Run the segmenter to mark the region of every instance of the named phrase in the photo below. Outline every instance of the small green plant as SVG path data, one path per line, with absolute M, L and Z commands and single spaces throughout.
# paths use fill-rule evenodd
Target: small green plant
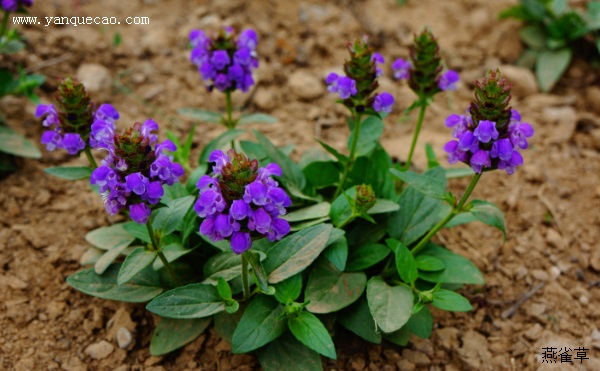
M 500 13 L 500 18 L 514 18 L 522 21 L 526 24 L 520 31 L 520 38 L 528 47 L 520 57 L 518 64 L 535 69 L 537 80 L 542 91 L 546 92 L 551 90 L 569 66 L 574 53 L 586 49 L 581 47 L 583 43 L 594 43 L 596 51 L 600 51 L 600 1 L 588 1 L 585 14 L 569 7 L 566 0 L 521 0 L 520 4 L 506 9 Z

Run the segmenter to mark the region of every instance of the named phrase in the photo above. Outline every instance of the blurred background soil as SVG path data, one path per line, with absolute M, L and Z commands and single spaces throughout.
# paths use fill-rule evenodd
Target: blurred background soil
M 178 1 L 174 0 L 110 0 L 104 1 L 38 0 L 30 12 L 35 16 L 150 16 L 150 25 L 89 26 L 28 26 L 19 28 L 27 39 L 27 50 L 0 60 L 0 66 L 14 68 L 19 65 L 48 77 L 41 93 L 43 103 L 52 102 L 57 79 L 70 74 L 81 78 L 96 101 L 112 103 L 120 113 L 119 128 L 150 117 L 182 137 L 190 131 L 192 122 L 177 115 L 178 108 L 187 107 L 223 110 L 223 96 L 206 92 L 196 68 L 189 62 L 188 33 L 195 28 L 210 29 L 225 24 L 240 28 L 254 27 L 259 34 L 260 66 L 255 76 L 257 83 L 251 93 L 234 95 L 234 104 L 250 111 L 262 111 L 278 117 L 280 123 L 251 127 L 263 131 L 276 145 L 294 144 L 296 160 L 321 138 L 343 152 L 348 134 L 344 119 L 345 111 L 327 92 L 323 80 L 328 72 L 339 70 L 347 56 L 346 43 L 367 34 L 371 45 L 388 59 L 381 89 L 393 93 L 398 103 L 387 121 L 382 143 L 396 159 L 406 158 L 415 118 L 399 125 L 398 120 L 415 97 L 408 87 L 391 80 L 390 62 L 406 55 L 414 33 L 428 25 L 438 37 L 447 67 L 461 72 L 460 88 L 452 94 L 439 94 L 427 114 L 417 152 L 416 167 L 424 168 L 423 144 L 430 142 L 439 155 L 451 132 L 443 124 L 447 115 L 466 111 L 474 83 L 489 69 L 498 67 L 514 85 L 512 104 L 537 131 L 525 156 L 525 165 L 510 177 L 502 172 L 485 173 L 473 196 L 497 203 L 505 213 L 509 229 L 506 244 L 498 231 L 478 223 L 442 231 L 438 239 L 453 251 L 471 258 L 484 274 L 488 285 L 462 289 L 475 308 L 472 312 L 455 314 L 434 310 L 435 326 L 430 340 L 413 337 L 405 349 L 391 344 L 371 345 L 351 336 L 338 336 L 338 361 L 324 360 L 327 370 L 472 370 L 525 369 L 600 370 L 600 92 L 598 71 L 586 60 L 575 60 L 552 94 L 541 94 L 531 71 L 513 66 L 523 48 L 518 38 L 519 23 L 497 19 L 498 12 L 517 1 L 501 0 L 409 0 L 402 7 L 394 0 L 333 1 L 239 0 Z M 231 355 L 230 346 L 211 329 L 181 350 L 164 357 L 150 357 L 148 349 L 154 318 L 140 305 L 118 303 L 85 296 L 66 285 L 65 278 L 80 269 L 79 259 L 88 246 L 83 236 L 89 231 L 121 219 L 106 216 L 101 200 L 84 181 L 68 182 L 44 174 L 43 167 L 87 164 L 84 157 L 76 159 L 62 151 L 46 152 L 42 161 L 19 160 L 20 169 L 0 182 L 0 368 L 10 370 L 176 370 L 193 369 L 248 370 L 260 368 L 253 355 Z M 12 128 L 39 143 L 43 127 L 34 115 L 35 106 L 24 98 L 6 97 L 0 101 L 0 107 Z M 551 365 L 540 363 L 543 347 L 588 348 L 586 361 Z M 195 128 L 194 156 L 224 129 L 203 123 Z M 132 336 L 131 344 L 117 342 L 118 328 L 125 328 Z M 468 181 L 451 180 L 451 190 L 461 193 Z M 113 45 L 117 33 L 122 44 Z

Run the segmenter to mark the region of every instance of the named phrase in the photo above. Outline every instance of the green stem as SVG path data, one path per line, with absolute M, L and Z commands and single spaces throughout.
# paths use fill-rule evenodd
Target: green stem
M 98 167 L 96 162 L 91 152 L 91 149 L 87 146 L 86 146 L 84 151 L 90 163 L 90 167 L 91 165 L 92 169 L 96 169 Z
M 242 253 L 242 279 L 243 289 L 244 301 L 248 300 L 250 293 L 248 274 L 248 261 L 246 257 Z
M 146 225 L 149 235 L 153 249 L 156 251 L 159 258 L 167 270 L 168 273 L 176 286 L 182 286 L 176 276 L 171 264 L 168 261 L 164 255 L 158 243 L 153 229 L 151 225 L 151 221 L 147 221 Z
M 482 174 L 483 173 L 479 173 L 474 176 L 458 204 L 452 208 L 449 214 L 424 236 L 420 241 L 411 251 L 412 255 L 416 255 L 429 241 L 438 231 L 442 228 L 455 216 L 459 214 L 463 211 L 462 209 L 474 189 Z
M 232 111 L 233 109 L 231 96 L 231 92 L 228 91 L 224 94 L 226 94 L 226 115 L 227 113 L 226 125 L 228 129 L 232 129 L 236 126 L 232 118 Z
M 355 154 L 359 136 L 360 134 L 360 130 L 362 122 L 362 115 L 358 114 L 356 118 L 353 132 L 354 136 L 351 144 L 350 153 L 348 161 L 345 166 L 342 178 L 334 194 L 333 198 L 334 200 L 339 196 L 343 189 L 343 186 L 346 180 L 348 175 L 352 168 L 354 164 L 355 158 Z
M 403 168 L 404 171 L 409 169 L 411 165 L 412 159 L 421 128 L 424 118 L 426 109 L 428 105 L 425 98 L 420 98 L 420 109 L 419 114 L 410 149 L 408 157 L 405 164 Z
M 1 40 L 4 36 L 7 28 L 9 17 L 9 13 L 11 12 L 5 11 L 4 16 L 0 30 L 0 38 Z

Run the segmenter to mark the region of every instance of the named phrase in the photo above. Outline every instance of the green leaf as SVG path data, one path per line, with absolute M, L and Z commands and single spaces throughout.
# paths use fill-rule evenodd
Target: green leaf
M 446 183 L 445 173 L 443 169 L 439 167 L 435 167 L 423 174 L 419 174 L 409 171 L 402 172 L 393 168 L 389 170 L 393 175 L 411 186 L 416 190 L 426 195 L 434 198 L 445 199 L 446 195 Z
M 448 311 L 469 311 L 473 309 L 468 299 L 461 295 L 455 292 L 443 289 L 437 289 L 433 294 L 433 300 L 432 305 L 440 309 Z
M 213 123 L 221 123 L 223 117 L 221 113 L 192 108 L 182 108 L 177 111 L 181 115 L 192 119 L 204 122 Z
M 305 176 L 308 183 L 316 188 L 324 188 L 338 183 L 340 176 L 340 172 L 339 165 L 332 161 L 318 161 L 316 162 L 312 162 L 302 169 L 302 171 Z
M 282 177 L 280 178 L 286 187 L 294 185 L 297 190 L 301 191 L 306 186 L 306 180 L 300 167 L 296 164 L 279 149 L 272 144 L 267 138 L 258 131 L 254 130 L 254 133 L 259 143 L 267 153 L 270 159 L 279 165 L 282 171 Z
M 247 259 L 252 268 L 253 274 L 256 282 L 259 288 L 265 293 L 269 293 L 269 288 L 267 279 L 267 275 L 264 268 L 261 264 L 259 254 L 254 251 L 250 250 L 245 252 L 244 251 L 244 255 Z
M 284 311 L 284 307 L 271 297 L 264 295 L 257 295 L 250 303 L 242 317 L 233 335 L 232 342 L 232 353 L 237 354 L 250 352 L 263 346 L 276 339 L 284 333 L 286 329 L 286 320 L 280 318 Z
M 241 257 L 231 251 L 225 251 L 212 256 L 208 259 L 204 265 L 204 283 L 215 285 L 218 283 L 218 279 L 221 277 L 227 281 L 229 281 L 241 275 Z
M 382 335 L 377 329 L 377 325 L 370 312 L 368 304 L 365 298 L 363 297 L 341 312 L 337 318 L 340 324 L 357 335 L 370 342 L 378 344 L 381 343 Z
M 526 45 L 532 49 L 537 50 L 543 50 L 546 46 L 546 35 L 542 27 L 538 25 L 530 25 L 522 28 L 519 33 L 521 39 Z
M 245 130 L 239 129 L 229 129 L 208 143 L 203 149 L 199 158 L 198 163 L 200 164 L 208 162 L 210 154 L 215 150 L 220 149 L 228 145 L 229 143 L 245 133 Z
M 445 228 L 451 228 L 455 227 L 459 225 L 470 223 L 478 220 L 469 212 L 463 212 L 453 217 L 444 227 Z M 447 215 L 450 211 L 451 209 L 449 205 L 445 205 L 448 207 L 444 209 L 440 215 Z
M 531 16 L 522 5 L 514 5 L 500 12 L 499 17 L 500 19 L 513 18 L 524 21 L 535 21 L 536 19 Z
M 164 194 L 160 201 L 162 204 L 166 205 L 170 202 L 175 200 L 189 195 L 189 194 L 185 186 L 181 182 L 177 182 L 170 186 L 166 184 L 163 185 Z M 194 193 L 197 194 L 197 190 L 195 190 Z
M 337 311 L 353 303 L 360 297 L 366 286 L 366 276 L 363 272 L 351 273 L 341 272 L 332 264 L 326 259 L 319 259 L 310 274 L 305 291 L 305 301 L 311 301 L 305 308 L 314 313 L 329 313 Z
M 329 221 L 330 217 L 322 217 L 324 218 L 314 219 L 303 222 L 291 224 L 290 229 L 293 232 L 299 231 L 313 226 L 321 224 L 324 222 Z
M 329 145 L 317 139 L 316 139 L 326 151 L 333 155 L 343 166 L 348 160 L 348 157 L 340 153 L 335 149 Z
M 183 246 L 179 241 L 175 241 L 165 244 L 167 245 L 162 246 L 162 252 L 166 259 L 169 263 L 173 262 L 179 258 L 193 251 L 193 249 L 188 249 Z M 160 259 L 156 259 L 153 264 L 153 269 L 156 270 L 162 269 L 164 265 Z
M 237 122 L 237 125 L 244 125 L 254 123 L 261 123 L 270 124 L 275 123 L 279 121 L 276 117 L 263 113 L 253 113 L 251 114 L 245 114 L 241 116 Z
M 469 203 L 470 209 L 470 213 L 478 220 L 486 224 L 499 229 L 503 233 L 504 237 L 504 241 L 506 241 L 506 228 L 504 216 L 501 210 L 497 206 L 492 203 L 486 201 L 478 200 L 474 200 Z
M 221 277 L 219 277 L 217 286 L 217 290 L 219 294 L 220 297 L 225 300 L 230 299 L 232 299 L 232 293 L 231 288 L 227 282 Z
M 428 255 L 437 258 L 445 263 L 446 267 L 443 271 L 432 272 L 420 271 L 419 278 L 429 282 L 435 283 L 439 282 L 447 284 L 470 284 L 483 285 L 485 282 L 482 274 L 474 264 L 467 259 L 444 248 L 431 243 L 428 243 L 425 247 L 418 255 Z
M 280 303 L 285 304 L 290 303 L 296 301 L 300 295 L 302 288 L 302 274 L 297 274 L 284 280 L 275 285 L 275 297 Z
M 327 202 L 323 202 L 313 205 L 294 211 L 282 216 L 282 218 L 286 220 L 291 223 L 296 222 L 314 219 L 321 218 L 328 216 L 331 208 L 331 204 Z
M 100 275 L 104 273 L 107 268 L 118 258 L 120 254 L 124 252 L 128 245 L 122 245 L 116 246 L 112 248 L 106 252 L 95 262 L 94 267 L 95 272 Z
M 368 155 L 376 148 L 378 140 L 383 132 L 384 127 L 384 123 L 379 117 L 371 115 L 364 119 L 360 128 L 360 135 L 357 142 L 355 156 L 364 156 Z M 355 133 L 355 130 L 353 130 L 348 140 L 348 151 L 351 148 Z
M 118 285 L 122 285 L 130 280 L 141 271 L 153 263 L 157 256 L 156 251 L 150 251 L 143 247 L 140 247 L 133 250 L 125 259 L 120 269 L 117 281 Z
M 389 333 L 383 334 L 383 338 L 392 343 L 399 346 L 405 346 L 407 345 L 409 340 L 410 340 L 410 332 L 407 327 L 408 326 L 403 326 L 402 328 L 398 330 L 391 333 Z
M 330 224 L 321 224 L 316 226 L 305 229 L 283 239 L 268 250 L 267 254 L 267 258 L 264 262 L 264 268 L 269 275 L 267 280 L 271 283 L 277 283 L 302 271 L 312 263 L 317 258 L 327 245 L 329 236 L 333 228 Z
M 347 265 L 346 266 L 346 271 L 362 271 L 380 262 L 390 254 L 390 250 L 387 246 L 377 243 L 372 244 L 367 244 L 352 250 L 349 256 Z
M 78 272 L 68 277 L 67 282 L 76 289 L 86 294 L 104 299 L 127 302 L 146 302 L 160 294 L 163 290 L 158 274 L 150 269 L 145 269 L 128 282 L 122 285 L 117 285 L 117 278 L 122 264 L 117 263 L 112 265 L 101 275 L 96 274 L 94 269 L 86 269 Z
M 322 371 L 322 362 L 319 354 L 305 346 L 288 333 L 287 333 L 267 345 L 258 355 L 259 360 L 261 365 L 265 371 L 279 371 L 283 370 L 290 371 Z
M 438 163 L 437 157 L 431 144 L 427 143 L 426 142 L 425 149 L 428 162 L 428 169 L 432 169 L 431 168 L 440 166 L 439 161 Z
M 371 314 L 380 328 L 385 332 L 389 333 L 400 329 L 409 319 L 412 313 L 413 303 L 413 297 L 411 289 L 405 285 L 395 286 L 388 286 L 381 277 L 375 276 L 368 281 L 367 288 L 367 298 Z
M 182 221 L 190 208 L 191 208 L 195 200 L 195 196 L 188 196 L 169 201 L 166 207 L 159 209 L 155 217 L 154 216 L 153 226 L 155 230 L 162 230 L 165 235 L 169 234 L 177 230 L 181 230 Z
M 342 192 L 332 203 L 329 215 L 333 224 L 337 227 L 339 227 L 347 224 L 349 220 L 354 218 L 352 207 L 347 198 L 354 199 L 356 192 L 356 186 Z
M 406 327 L 413 333 L 421 338 L 426 339 L 430 337 L 432 331 L 433 325 L 433 318 L 427 306 L 424 306 L 420 311 L 412 315 L 406 324 Z
M 416 258 L 416 265 L 419 270 L 431 272 L 441 271 L 441 270 L 445 269 L 446 265 L 443 261 L 435 257 L 423 254 L 419 254 Z
M 45 168 L 44 171 L 49 174 L 60 178 L 69 180 L 88 179 L 93 171 L 90 167 L 51 167 L 49 168 Z
M 415 259 L 408 248 L 403 244 L 399 242 L 395 249 L 395 257 L 397 270 L 402 280 L 407 283 L 411 284 L 415 282 L 418 277 L 418 273 L 417 266 Z
M 303 311 L 298 313 L 297 317 L 293 317 L 288 320 L 288 327 L 294 336 L 302 343 L 311 349 L 331 359 L 337 359 L 334 345 L 330 335 L 325 327 L 317 317 L 311 313 Z
M 345 270 L 347 260 L 348 256 L 348 244 L 345 236 L 342 235 L 324 250 L 323 254 L 338 270 L 343 271 Z M 332 230 L 336 231 L 337 229 Z
M 213 316 L 214 320 L 214 326 L 217 333 L 220 337 L 230 343 L 232 342 L 233 334 L 243 314 L 243 311 L 238 311 L 230 315 L 228 312 L 219 312 Z
M 150 237 L 148 233 L 148 230 L 145 224 L 139 224 L 133 221 L 122 224 L 123 228 L 132 236 L 146 243 L 151 243 Z
M 8 153 L 17 156 L 36 159 L 42 158 L 42 155 L 37 146 L 30 141 L 24 136 L 16 132 L 12 129 L 8 127 L 0 127 L 0 152 Z
M 445 174 L 447 179 L 460 178 L 469 176 L 473 176 L 475 174 L 471 167 L 461 167 L 459 168 L 451 168 L 445 169 Z
M 524 7 L 527 13 L 531 15 L 535 20 L 542 21 L 545 17 L 547 13 L 546 7 L 543 1 L 535 0 L 521 0 L 521 3 Z
M 372 215 L 393 212 L 399 210 L 400 207 L 399 204 L 393 201 L 385 199 L 376 199 L 376 202 L 373 207 L 370 208 L 367 212 L 367 214 Z
M 409 186 L 402 194 L 399 201 L 400 211 L 393 213 L 388 222 L 388 232 L 390 236 L 401 241 L 406 245 L 409 245 L 416 241 L 440 221 L 439 213 L 445 205 L 443 201 L 429 197 L 417 191 L 413 188 Z
M 543 92 L 547 92 L 551 90 L 566 70 L 570 63 L 572 55 L 571 49 L 565 48 L 557 50 L 545 50 L 540 52 L 537 59 L 536 68 L 536 74 L 539 85 Z
M 225 309 L 225 305 L 219 295 L 215 286 L 199 283 L 195 283 L 173 289 L 162 294 L 153 299 L 146 307 L 146 309 L 162 317 L 184 319 L 208 317 Z
M 152 335 L 150 346 L 150 354 L 153 356 L 159 356 L 167 354 L 195 340 L 198 336 L 204 332 L 211 322 L 211 318 L 187 319 L 183 319 L 161 318 Z

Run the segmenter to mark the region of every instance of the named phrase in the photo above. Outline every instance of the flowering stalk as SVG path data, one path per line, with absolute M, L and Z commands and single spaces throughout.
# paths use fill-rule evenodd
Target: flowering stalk
M 416 255 L 439 230 L 441 229 L 457 215 L 465 211 L 463 208 L 465 204 L 475 187 L 481 177 L 482 173 L 478 173 L 472 178 L 470 183 L 462 197 L 457 205 L 453 205 L 452 209 L 446 217 L 442 220 L 423 237 L 419 242 L 411 251 L 412 255 Z
M 375 94 L 378 84 L 377 78 L 383 74 L 380 65 L 386 61 L 379 53 L 374 53 L 372 48 L 367 45 L 366 41 L 360 39 L 347 46 L 351 57 L 344 65 L 345 76 L 340 76 L 335 73 L 330 73 L 325 80 L 328 86 L 328 91 L 339 95 L 339 102 L 348 108 L 354 123 L 353 132 L 353 140 L 350 147 L 350 154 L 340 181 L 334 195 L 334 199 L 341 194 L 348 175 L 353 167 L 356 155 L 356 149 L 360 133 L 363 115 L 377 115 L 390 113 L 394 103 L 394 99 L 392 95 L 386 92 Z
M 245 255 L 245 253 L 243 253 L 242 255 L 241 253 L 242 265 L 242 273 L 241 277 L 242 279 L 243 293 L 244 301 L 248 300 L 250 295 L 249 277 L 248 266 L 248 260 Z
M 452 70 L 448 70 L 442 74 L 441 58 L 439 51 L 439 47 L 436 39 L 429 30 L 425 29 L 419 35 L 415 35 L 413 44 L 409 48 L 410 61 L 399 58 L 393 63 L 394 77 L 399 80 L 407 80 L 410 87 L 417 95 L 417 99 L 410 109 L 419 107 L 420 111 L 406 163 L 402 169 L 404 171 L 410 168 L 414 152 L 424 118 L 426 109 L 436 94 L 442 91 L 455 90 L 459 77 L 457 72 Z
M 159 243 L 157 241 L 156 236 L 152 227 L 152 223 L 150 221 L 146 223 L 147 230 L 152 244 L 152 249 L 154 250 L 168 272 L 173 282 L 177 286 L 181 286 L 180 282 L 179 282 L 171 265 L 166 258 L 163 253 Z

